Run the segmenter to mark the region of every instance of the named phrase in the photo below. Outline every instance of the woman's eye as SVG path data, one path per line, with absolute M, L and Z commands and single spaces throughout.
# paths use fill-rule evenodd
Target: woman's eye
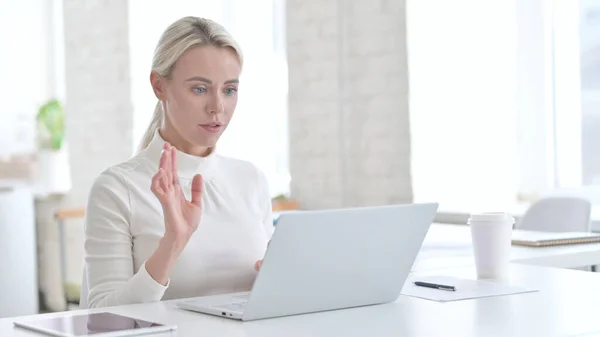
M 202 94 L 206 92 L 206 88 L 202 87 L 196 87 L 195 89 L 194 87 L 194 92 L 198 94 Z
M 225 92 L 227 95 L 231 95 L 236 94 L 234 93 L 238 90 L 235 88 L 229 88 L 225 90 Z

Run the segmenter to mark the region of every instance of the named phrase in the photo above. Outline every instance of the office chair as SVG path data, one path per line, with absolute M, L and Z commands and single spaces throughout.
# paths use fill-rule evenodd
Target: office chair
M 530 206 L 522 218 L 516 223 L 516 229 L 533 230 L 555 232 L 586 232 L 591 231 L 591 203 L 585 199 L 570 197 L 550 197 L 541 199 Z
M 532 230 L 554 232 L 587 232 L 591 231 L 591 203 L 587 200 L 581 198 L 571 197 L 547 197 L 539 200 L 530 206 L 522 218 L 518 220 L 515 228 L 526 230 Z M 574 268 L 595 272 L 597 268 L 593 265 L 580 268 Z

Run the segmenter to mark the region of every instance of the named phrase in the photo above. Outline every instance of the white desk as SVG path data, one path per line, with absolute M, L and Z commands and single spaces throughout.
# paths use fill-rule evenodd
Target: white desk
M 469 266 L 474 263 L 473 258 L 470 231 L 469 227 L 465 225 L 433 224 L 428 232 L 421 251 L 412 270 L 419 271 L 431 270 L 443 268 Z M 517 263 L 563 268 L 574 268 L 600 264 L 600 243 L 571 245 L 548 247 L 533 247 L 511 246 L 511 261 Z
M 179 328 L 176 333 L 153 335 L 159 337 L 172 336 L 187 337 L 206 336 L 243 337 L 305 337 L 336 337 L 395 336 L 412 337 L 459 336 L 496 337 L 545 336 L 576 336 L 596 332 L 600 335 L 600 322 L 597 317 L 600 304 L 600 274 L 572 270 L 512 264 L 510 278 L 510 284 L 540 288 L 541 292 L 444 303 L 403 296 L 395 302 L 390 304 L 247 322 L 241 322 L 180 310 L 175 307 L 173 301 L 110 308 L 109 311 L 139 318 L 177 324 Z M 10 318 L 0 319 L 0 337 L 26 337 L 41 336 L 14 327 Z M 472 277 L 474 271 L 469 267 L 461 269 L 449 269 L 428 273 Z M 58 316 L 72 313 L 55 313 L 47 315 Z

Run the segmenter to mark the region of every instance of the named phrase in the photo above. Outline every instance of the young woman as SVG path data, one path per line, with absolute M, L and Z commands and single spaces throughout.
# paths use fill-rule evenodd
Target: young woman
M 85 253 L 87 286 L 82 289 L 84 306 L 97 307 L 138 303 L 250 290 L 273 229 L 270 197 L 265 176 L 250 163 L 215 154 L 215 145 L 230 121 L 236 108 L 240 74 L 242 67 L 242 54 L 238 45 L 224 28 L 215 22 L 203 18 L 185 17 L 168 26 L 159 41 L 153 59 L 150 81 L 158 101 L 152 121 L 142 141 L 139 153 L 127 161 L 107 169 L 96 180 L 89 195 L 85 224 Z

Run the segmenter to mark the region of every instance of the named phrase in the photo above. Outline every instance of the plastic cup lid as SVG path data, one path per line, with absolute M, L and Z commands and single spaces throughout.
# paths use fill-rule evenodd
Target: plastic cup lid
M 471 214 L 469 219 L 469 223 L 474 222 L 514 222 L 514 218 L 508 213 L 504 212 L 489 212 L 485 213 L 475 213 Z

